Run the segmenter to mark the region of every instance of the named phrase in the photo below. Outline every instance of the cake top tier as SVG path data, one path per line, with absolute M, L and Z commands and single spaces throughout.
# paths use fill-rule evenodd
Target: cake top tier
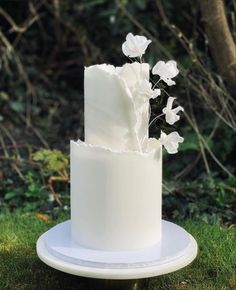
M 140 62 L 127 63 L 120 67 L 116 67 L 106 64 L 95 65 L 85 68 L 84 86 L 85 94 L 84 102 L 85 110 L 85 142 L 90 144 L 107 148 L 116 151 L 133 151 L 146 152 L 149 137 L 150 99 L 154 99 L 161 94 L 161 90 L 157 85 L 161 81 L 170 86 L 176 83 L 172 80 L 179 72 L 175 61 L 164 62 L 160 61 L 153 67 L 152 73 L 159 76 L 159 80 L 155 83 L 149 82 L 150 67 L 148 63 L 142 63 L 141 58 L 145 51 L 151 41 L 142 36 L 134 36 L 130 32 L 122 46 L 123 53 L 129 57 L 140 57 Z M 177 153 L 178 143 L 183 141 L 183 138 L 179 136 L 177 132 L 173 132 L 168 135 L 162 132 L 160 140 L 169 153 Z M 179 106 L 172 109 L 173 102 L 175 98 L 169 96 L 166 107 L 162 110 L 168 124 L 173 124 L 180 119 L 177 113 L 184 109 Z
M 126 64 L 121 67 L 116 67 L 104 64 L 91 66 L 85 69 L 85 141 L 91 144 L 98 145 L 110 148 L 114 150 L 126 150 L 145 151 L 147 145 L 149 114 L 149 99 L 139 89 L 143 81 L 148 82 L 149 76 L 149 64 L 145 63 L 141 64 L 137 62 L 130 64 Z

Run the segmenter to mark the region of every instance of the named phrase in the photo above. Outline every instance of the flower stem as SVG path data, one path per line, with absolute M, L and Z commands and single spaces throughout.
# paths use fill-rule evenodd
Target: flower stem
M 161 78 L 159 78 L 159 79 L 154 85 L 152 89 L 154 89 L 161 80 Z
M 149 123 L 149 128 L 153 123 L 154 122 L 160 117 L 164 115 L 164 113 L 161 114 L 157 116 Z

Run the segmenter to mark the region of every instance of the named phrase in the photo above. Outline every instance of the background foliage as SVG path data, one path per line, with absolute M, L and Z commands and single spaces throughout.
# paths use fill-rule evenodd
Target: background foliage
M 228 223 L 232 224 L 235 220 L 234 207 L 236 203 L 235 174 L 235 133 L 236 129 L 235 106 L 235 89 L 218 71 L 211 53 L 202 15 L 197 1 L 179 0 L 177 6 L 176 1 L 128 0 L 110 1 L 106 0 L 76 1 L 71 0 L 35 1 L 0 1 L 0 47 L 1 61 L 0 84 L 0 211 L 13 211 L 13 210 L 46 212 L 54 215 L 59 211 L 69 211 L 69 170 L 68 166 L 69 144 L 70 139 L 83 139 L 83 74 L 84 66 L 105 62 L 120 65 L 128 60 L 121 53 L 121 44 L 128 32 L 144 35 L 154 41 L 144 58 L 152 65 L 159 59 L 177 59 L 181 73 L 174 88 L 167 88 L 170 95 L 178 97 L 178 101 L 185 107 L 185 116 L 177 124 L 178 131 L 185 137 L 185 143 L 181 146 L 179 155 L 164 155 L 164 217 L 172 219 L 191 216 L 208 222 Z M 235 1 L 226 1 L 226 13 L 232 36 L 236 38 L 234 10 Z M 160 120 L 152 124 L 150 135 L 159 137 L 159 128 L 166 125 Z M 152 102 L 152 119 L 160 112 L 160 100 Z

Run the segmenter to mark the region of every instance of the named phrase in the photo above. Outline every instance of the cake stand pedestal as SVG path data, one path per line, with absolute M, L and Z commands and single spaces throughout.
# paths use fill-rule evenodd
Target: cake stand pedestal
M 157 244 L 151 247 L 147 248 L 130 251 L 121 251 L 117 252 L 107 251 L 102 251 L 86 248 L 74 242 L 71 238 L 70 220 L 57 225 L 41 235 L 37 242 L 37 253 L 40 259 L 48 265 L 58 270 L 74 275 L 98 279 L 121 280 L 131 280 L 129 281 L 103 281 L 103 287 L 100 286 L 98 289 L 128 289 L 146 289 L 144 288 L 139 288 L 140 283 L 145 283 L 144 278 L 148 278 L 165 274 L 178 270 L 186 266 L 193 261 L 197 254 L 197 244 L 195 240 L 191 235 L 178 225 L 162 220 L 162 240 Z M 136 281 L 133 279 L 143 279 Z M 91 284 L 95 280 L 91 280 Z

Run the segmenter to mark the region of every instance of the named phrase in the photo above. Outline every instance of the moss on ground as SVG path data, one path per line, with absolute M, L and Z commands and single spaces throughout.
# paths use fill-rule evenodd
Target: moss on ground
M 52 220 L 43 215 L 37 215 L 32 213 L 20 214 L 10 214 L 0 215 L 0 290 L 48 290 L 88 290 L 88 279 L 74 276 L 52 269 L 40 261 L 36 255 L 35 246 L 36 241 L 39 236 L 53 225 L 68 218 L 64 214 L 55 220 Z M 199 254 L 195 261 L 189 266 L 177 272 L 150 279 L 149 289 L 172 290 L 170 289 L 180 290 L 184 289 L 189 290 L 220 290 L 236 289 L 236 276 L 235 272 L 236 258 L 236 253 L 235 249 L 236 241 L 235 228 L 226 228 L 215 225 L 210 225 L 189 220 L 179 223 L 196 238 L 199 246 Z

